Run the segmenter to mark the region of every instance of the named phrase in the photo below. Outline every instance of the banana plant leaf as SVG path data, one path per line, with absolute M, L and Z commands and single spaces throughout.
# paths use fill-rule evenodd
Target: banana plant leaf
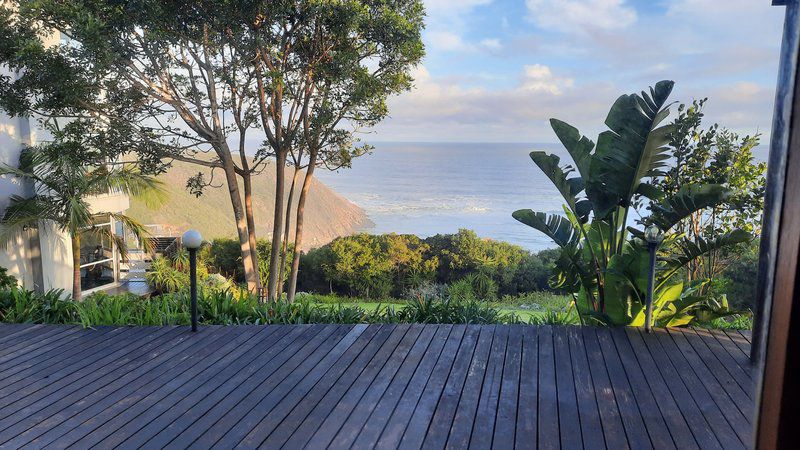
M 581 177 L 585 179 L 589 177 L 589 172 L 591 157 L 591 153 L 595 146 L 594 142 L 589 139 L 585 136 L 581 135 L 578 129 L 564 122 L 557 119 L 550 119 L 551 127 L 572 158 Z
M 540 231 L 552 239 L 555 243 L 561 247 L 573 246 L 577 244 L 580 237 L 579 232 L 567 218 L 559 215 L 551 215 L 541 212 L 535 212 L 529 209 L 516 210 L 512 215 L 518 221 Z
M 670 113 L 665 104 L 674 84 L 672 81 L 661 81 L 647 93 L 620 96 L 612 107 L 605 122 L 610 129 L 600 134 L 590 167 L 590 176 L 586 181 L 587 195 L 603 192 L 614 197 L 614 201 L 605 201 L 601 204 L 594 205 L 597 217 L 605 217 L 617 206 L 629 207 L 632 197 L 638 191 L 643 179 L 660 175 L 669 158 L 667 146 L 668 136 L 672 129 L 671 125 L 658 126 Z
M 560 193 L 566 202 L 570 210 L 576 214 L 581 220 L 581 222 L 585 222 L 588 212 L 583 208 L 580 212 L 577 205 L 579 201 L 577 195 L 584 190 L 584 183 L 582 178 L 576 177 L 568 179 L 567 177 L 572 170 L 570 166 L 560 167 L 560 158 L 556 155 L 549 154 L 539 151 L 530 152 L 530 157 L 534 162 L 550 180 Z

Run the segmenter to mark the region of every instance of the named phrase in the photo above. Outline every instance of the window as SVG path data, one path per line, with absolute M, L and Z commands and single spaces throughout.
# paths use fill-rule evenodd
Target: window
M 80 267 L 81 277 L 81 289 L 84 291 L 117 282 L 117 250 L 111 237 L 114 226 L 113 219 L 107 215 L 99 215 L 94 218 L 94 225 L 81 234 L 81 263 Z

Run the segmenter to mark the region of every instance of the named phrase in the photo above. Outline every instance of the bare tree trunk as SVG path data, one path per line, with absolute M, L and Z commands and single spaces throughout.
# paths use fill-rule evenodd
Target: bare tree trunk
M 285 188 L 284 184 L 285 176 L 285 169 L 287 154 L 284 150 L 276 154 L 276 184 L 274 216 L 273 230 L 269 268 L 268 291 L 268 298 L 272 301 L 277 301 L 278 264 L 280 260 L 280 251 L 281 247 L 284 210 L 284 204 Z
M 277 297 L 280 298 L 283 292 L 284 283 L 283 282 L 285 274 L 286 262 L 288 251 L 288 245 L 291 228 L 291 215 L 293 198 L 297 182 L 300 173 L 300 169 L 296 164 L 295 166 L 287 201 L 284 232 L 280 259 L 279 278 Z M 295 253 L 297 252 L 297 248 L 295 246 Z
M 256 291 L 261 288 L 260 274 L 258 272 L 259 267 L 258 262 L 257 242 L 256 237 L 254 216 L 252 198 L 252 182 L 250 173 L 246 171 L 246 175 L 243 176 L 243 181 L 245 201 L 245 212 L 248 235 L 249 250 L 250 250 L 252 264 L 256 274 L 256 284 L 255 289 Z
M 309 190 L 313 180 L 313 174 L 316 163 L 316 152 L 312 152 L 310 156 L 309 163 L 303 182 L 297 208 L 295 231 L 294 252 L 287 294 L 287 298 L 289 302 L 293 302 L 295 298 L 299 268 L 300 256 L 300 250 L 302 243 L 303 236 L 304 214 L 305 205 Z
M 73 263 L 73 277 L 72 296 L 74 300 L 81 300 L 81 279 L 80 266 L 81 262 L 80 239 L 80 235 L 75 233 L 71 235 L 71 240 Z
M 256 292 L 259 284 L 258 275 L 254 262 L 250 244 L 250 236 L 239 190 L 238 179 L 230 161 L 223 161 L 225 174 L 235 219 L 244 269 L 244 273 L 247 287 L 250 292 Z

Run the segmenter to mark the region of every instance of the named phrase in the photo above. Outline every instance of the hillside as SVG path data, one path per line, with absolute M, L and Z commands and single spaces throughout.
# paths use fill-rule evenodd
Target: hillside
M 215 172 L 214 186 L 206 189 L 201 197 L 197 198 L 186 190 L 186 180 L 199 171 L 205 171 L 207 181 L 211 172 L 192 164 L 175 162 L 170 170 L 158 178 L 164 182 L 168 195 L 167 201 L 156 209 L 149 209 L 140 201 L 132 199 L 128 214 L 146 224 L 163 224 L 182 230 L 193 228 L 198 229 L 205 238 L 234 237 L 236 232 L 229 195 L 220 171 Z M 306 206 L 304 249 L 316 247 L 329 242 L 338 236 L 349 235 L 372 225 L 363 210 L 335 192 L 318 180 L 314 179 Z M 270 239 L 273 224 L 274 186 L 274 167 L 270 166 L 253 179 L 253 201 L 257 237 Z M 287 193 L 291 179 L 286 184 Z M 296 205 L 296 194 L 293 209 Z

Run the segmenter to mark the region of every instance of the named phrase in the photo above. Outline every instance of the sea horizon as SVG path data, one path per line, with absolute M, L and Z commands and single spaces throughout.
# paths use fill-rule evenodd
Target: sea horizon
M 474 230 L 480 237 L 508 242 L 533 251 L 538 251 L 556 246 L 547 236 L 515 220 L 511 215 L 517 209 L 527 208 L 548 213 L 562 214 L 563 198 L 528 156 L 531 151 L 539 150 L 558 155 L 564 164 L 571 161 L 567 152 L 560 143 L 397 142 L 372 140 L 368 143 L 375 148 L 371 154 L 354 159 L 352 168 L 334 171 L 318 170 L 316 175 L 321 181 L 364 210 L 374 225 L 361 231 L 378 234 L 386 233 L 413 234 L 423 237 L 455 233 L 461 228 Z M 755 151 L 757 160 L 766 160 L 767 145 L 761 145 Z

